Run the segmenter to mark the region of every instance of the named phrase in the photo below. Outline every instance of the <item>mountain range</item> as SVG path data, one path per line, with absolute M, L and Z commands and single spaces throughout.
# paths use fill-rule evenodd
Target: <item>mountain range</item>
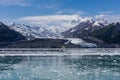
M 80 25 L 85 27 L 86 30 L 88 26 L 89 29 L 88 30 L 90 29 L 89 26 L 93 27 L 93 26 L 95 27 L 91 29 L 94 29 L 99 27 L 97 26 L 101 27 L 105 24 L 106 24 L 104 20 L 102 23 L 97 22 L 99 21 L 92 20 L 94 19 L 87 17 L 89 18 L 78 18 L 75 20 L 71 20 L 62 22 L 55 24 L 55 23 L 50 25 L 49 23 L 48 25 L 46 24 L 45 26 L 41 25 L 42 26 L 38 25 L 40 26 L 34 25 L 21 24 L 15 23 L 13 22 L 9 24 L 11 30 L 12 29 L 18 32 L 19 32 L 23 35 L 29 40 L 31 40 L 37 38 L 62 38 L 64 37 L 63 32 L 68 31 L 66 30 L 70 30 L 75 31 L 71 28 L 77 27 L 76 26 Z M 89 25 L 86 27 L 84 26 Z
M 108 22 L 104 20 L 102 21 L 98 21 L 94 19 L 90 18 L 84 18 L 86 19 L 80 18 L 76 19 L 78 20 L 71 20 L 60 24 L 54 25 L 42 26 L 32 25 L 22 24 L 12 23 L 8 25 L 5 25 L 5 24 L 1 22 L 0 25 L 0 38 L 1 36 L 0 42 L 2 43 L 6 41 L 7 42 L 13 42 L 8 46 L 13 45 L 19 47 L 21 46 L 22 47 L 25 46 L 24 44 L 27 43 L 27 45 L 31 45 L 28 47 L 33 47 L 33 43 L 31 42 L 37 42 L 43 44 L 50 43 L 46 46 L 49 47 L 83 47 L 80 45 L 89 46 L 95 44 L 99 47 L 119 47 L 120 39 L 120 24 L 119 22 L 115 23 L 108 23 Z M 74 38 L 77 38 L 84 40 L 81 44 L 81 42 L 76 42 L 79 43 L 80 44 L 73 44 L 75 41 L 76 43 L 75 39 Z M 40 45 L 38 45 L 35 43 L 34 47 L 44 47 Z M 58 46 L 56 45 L 51 45 L 53 44 L 63 44 Z M 70 39 L 68 38 L 72 38 L 74 39 Z M 22 46 L 20 44 L 23 44 L 23 45 Z M 92 46 L 95 47 L 95 46 L 96 45 Z M 14 45 L 13 43 L 14 41 Z M 72 41 L 73 43 L 71 43 Z M 55 42 L 57 43 L 54 43 Z M 61 43 L 62 42 L 64 43 Z M 94 44 L 91 44 L 92 43 Z M 18 45 L 19 43 L 19 46 Z
M 94 21 L 93 22 L 87 21 L 87 23 L 85 22 L 83 22 L 76 26 L 62 33 L 62 36 L 63 34 L 65 38 L 67 37 L 76 38 L 80 38 L 88 42 L 97 44 L 99 48 L 100 47 L 120 47 L 120 24 L 119 22 L 115 23 L 111 23 L 107 25 L 101 24 L 103 23 L 98 23 Z
M 79 23 L 78 25 L 66 31 L 62 32 L 62 36 L 63 34 L 65 38 L 66 37 L 77 38 L 88 37 L 90 33 L 96 30 L 100 29 L 104 27 L 104 24 L 100 23 L 99 23 L 96 21 L 91 20 L 87 20 L 87 21 Z
M 55 38 L 62 37 L 61 33 L 65 31 L 70 29 L 70 28 L 75 26 L 75 25 L 79 24 L 79 23 L 78 19 L 77 21 L 73 20 L 72 21 L 63 23 L 63 24 L 48 26 L 42 26 L 32 25 L 22 24 L 18 24 L 13 22 L 9 24 L 10 28 L 11 29 L 16 31 L 20 33 L 25 36 L 28 40 L 32 40 L 36 38 Z
M 20 33 L 24 36 L 29 40 L 32 40 L 36 38 L 48 38 L 57 37 L 58 35 L 51 31 L 43 27 L 39 26 L 32 25 L 30 26 L 31 25 L 21 24 L 11 23 L 10 25 L 10 29 L 14 30 Z

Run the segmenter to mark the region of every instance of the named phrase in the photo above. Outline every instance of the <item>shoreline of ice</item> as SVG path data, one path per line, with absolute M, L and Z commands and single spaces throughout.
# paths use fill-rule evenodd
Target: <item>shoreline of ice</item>
M 91 55 L 98 55 L 102 56 L 107 55 L 113 56 L 114 55 L 120 55 L 120 48 L 64 48 L 66 49 L 62 48 L 64 49 L 60 48 L 54 48 L 56 49 L 52 48 L 53 49 L 49 48 L 22 48 L 24 49 L 18 48 L 11 48 L 13 49 L 9 48 L 4 48 L 6 49 L 0 49 L 0 56 L 73 56 L 71 55 L 76 56 L 89 55 L 93 56 Z

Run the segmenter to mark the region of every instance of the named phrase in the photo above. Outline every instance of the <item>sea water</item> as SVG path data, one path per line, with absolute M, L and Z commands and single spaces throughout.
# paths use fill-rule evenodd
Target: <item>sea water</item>
M 120 49 L 106 49 L 96 49 L 92 48 L 94 49 L 0 49 L 0 80 L 120 80 Z

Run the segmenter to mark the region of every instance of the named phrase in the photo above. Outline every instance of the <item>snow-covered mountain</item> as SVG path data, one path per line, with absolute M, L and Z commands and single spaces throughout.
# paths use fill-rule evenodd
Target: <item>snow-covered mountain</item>
M 91 23 L 93 27 L 95 26 L 106 25 L 110 24 L 104 19 L 100 20 L 93 17 L 87 17 L 81 18 L 83 17 L 79 17 L 75 20 L 73 20 L 61 23 L 57 25 L 53 25 L 48 27 L 49 30 L 59 35 L 60 34 L 63 32 L 64 32 L 74 27 L 75 27 L 80 24 L 84 23 L 86 23 L 82 25 L 84 26 L 88 23 Z M 89 26 L 88 27 L 89 29 Z M 97 27 L 95 27 L 95 28 L 96 28 Z M 86 27 L 86 29 L 87 29 L 87 28 Z
M 66 21 L 66 22 L 58 24 L 59 25 L 53 25 L 48 27 L 49 30 L 59 35 L 63 32 L 70 29 L 71 28 L 79 24 L 81 21 L 82 20 L 78 19 L 76 20 Z
M 9 24 L 10 28 L 21 33 L 22 35 L 26 36 L 29 41 L 29 39 L 40 38 L 55 38 L 62 37 L 61 34 L 63 32 L 70 29 L 71 28 L 79 24 L 80 22 L 79 18 L 78 20 L 74 20 L 66 21 L 63 23 L 49 25 L 43 26 L 31 25 L 21 24 L 17 24 L 13 22 Z
M 35 26 L 35 25 L 30 26 L 25 24 L 21 24 L 11 23 L 10 26 L 11 29 L 15 29 L 14 30 L 19 32 L 27 38 L 28 40 L 36 38 L 49 38 L 50 36 L 50 38 L 54 37 L 58 37 L 56 34 L 43 27 L 39 26 Z
M 72 30 L 69 32 L 75 32 L 76 28 L 73 28 L 77 26 L 77 25 L 80 26 L 79 29 L 84 27 L 85 31 L 90 30 L 92 27 L 92 31 L 94 28 L 95 30 L 99 27 L 97 26 L 109 24 L 106 22 L 108 21 L 102 20 L 102 22 L 97 19 L 95 19 L 91 17 L 85 17 L 83 18 L 79 16 L 75 16 L 75 19 L 71 20 L 73 19 L 63 21 L 59 21 L 48 23 L 44 24 L 46 25 L 35 26 L 37 25 L 32 25 L 20 24 L 12 23 L 9 25 L 11 29 L 15 29 L 14 30 L 19 32 L 23 35 L 27 37 L 28 40 L 36 38 L 56 38 L 60 37 L 60 38 L 64 36 L 60 34 L 69 30 Z
M 63 36 L 69 38 L 80 38 L 89 36 L 90 33 L 94 31 L 104 27 L 104 23 L 99 23 L 99 22 L 92 19 L 84 21 L 81 22 L 76 26 L 62 33 Z

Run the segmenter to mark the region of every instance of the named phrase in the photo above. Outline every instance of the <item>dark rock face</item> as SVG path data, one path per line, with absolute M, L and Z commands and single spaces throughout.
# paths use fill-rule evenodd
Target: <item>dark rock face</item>
M 10 29 L 9 27 L 1 22 L 0 23 L 0 42 L 2 43 L 6 42 L 7 43 L 19 41 L 24 40 L 26 40 L 24 36 L 23 36 L 19 33 L 15 31 Z
M 120 23 L 114 23 L 110 24 L 107 26 L 101 29 L 97 30 L 93 32 L 92 32 L 90 36 L 104 41 L 104 42 L 109 44 L 114 43 L 118 43 L 116 44 L 120 43 Z

